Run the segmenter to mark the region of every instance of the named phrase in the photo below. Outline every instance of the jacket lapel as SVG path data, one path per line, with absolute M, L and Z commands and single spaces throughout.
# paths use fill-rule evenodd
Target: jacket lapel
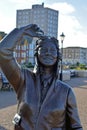
M 37 86 L 36 91 L 38 99 L 38 103 L 40 103 L 41 92 L 40 87 L 41 87 L 40 82 L 40 77 L 41 76 L 37 75 L 36 82 L 36 88 Z
M 54 89 L 55 90 L 56 81 L 54 79 L 48 91 L 44 100 L 42 104 L 42 108 L 46 102 L 47 102 L 48 98 L 54 94 L 55 93 Z

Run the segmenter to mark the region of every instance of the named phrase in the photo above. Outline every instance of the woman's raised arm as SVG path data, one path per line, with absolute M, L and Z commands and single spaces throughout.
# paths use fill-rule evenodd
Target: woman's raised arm
M 0 43 L 0 66 L 2 70 L 6 76 L 9 82 L 11 83 L 17 93 L 18 87 L 20 86 L 20 82 L 22 85 L 24 81 L 23 73 L 22 75 L 21 67 L 17 62 L 15 58 L 13 56 L 13 52 L 15 47 L 17 43 L 21 41 L 23 36 L 26 35 L 30 37 L 30 38 L 33 37 L 40 37 L 43 33 L 42 29 L 41 31 L 40 29 L 37 25 L 33 24 L 29 24 L 31 25 L 28 25 L 24 27 L 22 27 L 18 29 L 16 28 L 13 30 L 3 39 L 2 40 Z

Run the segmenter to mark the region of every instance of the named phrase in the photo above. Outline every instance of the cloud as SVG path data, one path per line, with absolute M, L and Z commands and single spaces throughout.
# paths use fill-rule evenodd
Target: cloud
M 78 28 L 76 29 L 81 28 L 81 26 L 79 22 L 74 15 L 75 11 L 75 8 L 71 5 L 67 3 L 63 2 L 65 3 L 57 3 L 59 2 L 55 3 L 51 5 L 46 5 L 51 8 L 59 11 L 59 22 L 58 20 L 59 24 L 59 30 L 62 30 L 66 31 L 67 29 L 71 30 L 76 28 Z
M 87 37 L 87 33 L 86 29 L 82 26 L 80 22 L 75 15 L 76 11 L 76 8 L 72 5 L 66 2 L 52 2 L 54 3 L 46 4 L 45 2 L 44 7 L 46 7 L 51 8 L 57 10 L 59 10 L 59 21 L 58 26 L 59 24 L 58 31 L 58 38 L 60 42 L 60 37 L 59 37 L 62 32 L 64 32 L 65 36 L 66 36 L 64 42 L 64 47 L 71 46 L 86 46 L 87 42 L 86 37 Z M 19 9 L 23 9 L 30 8 L 28 9 L 32 8 L 32 5 L 35 4 L 42 4 L 41 1 L 42 0 L 7 0 L 8 6 L 6 7 L 8 7 L 6 11 L 4 7 L 4 11 L 3 9 L 2 11 L 0 7 L 0 19 L 1 17 L 0 24 L 0 30 L 4 31 L 5 29 L 5 32 L 10 32 L 16 25 L 15 26 L 16 22 L 16 10 Z M 9 10 L 8 9 L 11 9 L 11 11 Z M 3 2 L 2 0 L 1 2 Z M 3 5 L 2 3 L 1 5 Z
M 67 2 L 62 3 L 56 2 L 58 3 L 54 3 L 51 5 L 47 5 L 48 7 L 58 10 L 60 10 L 58 11 L 62 14 L 70 14 L 74 12 L 75 12 L 75 8 L 70 4 L 66 3 Z
M 16 21 L 13 15 L 13 17 L 12 17 L 4 15 L 5 14 L 0 12 L 0 19 L 1 17 L 0 22 L 0 31 L 4 31 L 5 33 L 9 33 L 12 29 L 16 27 L 15 22 Z
M 18 4 L 16 3 L 21 3 L 19 4 L 24 3 L 26 3 L 26 1 L 28 5 L 28 2 L 31 3 L 36 3 L 34 2 L 38 0 L 9 0 L 10 2 Z
M 82 25 L 80 23 L 75 15 L 76 10 L 75 7 L 70 4 L 66 3 L 67 2 L 61 3 L 58 3 L 58 2 L 51 5 L 46 5 L 49 7 L 54 9 L 59 10 L 59 19 L 58 23 L 59 21 L 58 26 L 59 24 L 58 31 L 58 38 L 60 42 L 61 42 L 60 39 L 60 35 L 63 31 L 65 35 L 64 45 L 63 45 L 64 47 L 73 46 L 78 46 L 82 47 L 85 46 L 86 42 L 87 44 L 86 36 L 87 38 L 87 34 L 84 33 L 83 30 L 84 29 Z M 60 44 L 61 47 L 61 43 Z
M 9 0 L 10 2 L 15 4 L 16 6 L 16 8 L 31 8 L 33 4 L 41 4 L 41 0 Z

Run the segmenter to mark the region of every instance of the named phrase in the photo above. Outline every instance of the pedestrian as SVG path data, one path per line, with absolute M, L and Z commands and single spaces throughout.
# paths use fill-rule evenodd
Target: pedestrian
M 8 80 L 12 85 L 15 91 L 17 96 L 18 106 L 16 116 L 15 114 L 13 122 L 14 124 L 14 130 L 82 130 L 81 122 L 80 122 L 76 100 L 75 95 L 71 87 L 62 81 L 59 80 L 59 66 L 58 68 L 60 59 L 61 61 L 61 56 L 59 50 L 58 40 L 56 38 L 52 37 L 45 36 L 40 34 L 42 32 L 38 27 L 37 25 L 32 24 L 27 26 L 19 28 L 20 29 L 15 29 L 2 40 L 0 44 L 0 64 L 1 68 L 6 76 Z M 25 69 L 20 66 L 17 62 L 13 55 L 13 52 L 16 45 L 21 40 L 24 35 L 26 35 L 33 38 L 33 37 L 37 37 L 35 52 L 35 59 L 36 65 L 35 63 L 34 71 L 30 71 L 29 69 Z

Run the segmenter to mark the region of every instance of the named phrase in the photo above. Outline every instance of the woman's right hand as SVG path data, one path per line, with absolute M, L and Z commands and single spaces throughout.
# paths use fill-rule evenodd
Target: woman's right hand
M 17 41 L 21 41 L 24 35 L 26 35 L 32 38 L 32 37 L 36 37 L 39 38 L 44 35 L 44 32 L 35 24 L 29 24 L 29 25 L 19 28 L 18 30 L 19 34 L 18 32 L 19 36 L 19 39 L 18 37 Z

